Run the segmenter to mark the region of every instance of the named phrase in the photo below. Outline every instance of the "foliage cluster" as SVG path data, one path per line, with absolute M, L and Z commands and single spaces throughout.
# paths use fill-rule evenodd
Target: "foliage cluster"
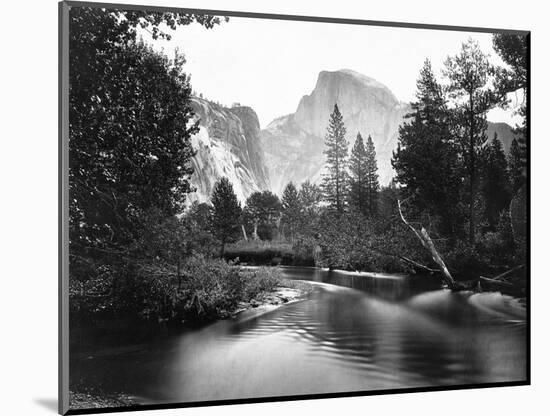
M 203 256 L 193 256 L 186 259 L 183 265 L 184 272 L 182 281 L 178 284 L 174 269 L 154 267 L 145 265 L 122 274 L 120 268 L 103 266 L 99 274 L 93 278 L 85 281 L 70 280 L 71 314 L 73 318 L 95 319 L 119 317 L 133 318 L 138 317 L 148 320 L 184 321 L 199 322 L 228 316 L 237 306 L 239 302 L 247 302 L 273 289 L 281 283 L 278 269 L 270 268 L 244 269 L 220 259 L 209 259 Z

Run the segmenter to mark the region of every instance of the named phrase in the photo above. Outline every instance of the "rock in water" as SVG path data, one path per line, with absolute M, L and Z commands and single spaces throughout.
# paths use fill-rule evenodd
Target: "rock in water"
M 268 175 L 260 142 L 260 128 L 257 115 L 252 108 L 243 106 L 235 106 L 231 108 L 227 108 L 201 98 L 193 97 L 191 101 L 192 107 L 196 114 L 195 119 L 200 120 L 200 131 L 192 137 L 192 145 L 197 152 L 192 161 L 194 172 L 191 178 L 191 184 L 196 188 L 196 192 L 189 194 L 188 201 L 209 202 L 215 182 L 223 176 L 227 177 L 231 182 L 238 199 L 243 203 L 250 194 L 256 191 L 269 189 Z

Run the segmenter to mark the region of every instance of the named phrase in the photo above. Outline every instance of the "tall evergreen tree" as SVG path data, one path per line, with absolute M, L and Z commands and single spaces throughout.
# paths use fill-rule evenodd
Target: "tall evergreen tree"
M 326 148 L 324 152 L 326 156 L 326 163 L 327 173 L 323 175 L 322 187 L 324 196 L 330 207 L 340 213 L 344 212 L 347 187 L 347 163 L 348 143 L 346 139 L 346 129 L 343 121 L 343 117 L 336 103 L 334 109 L 330 116 L 325 141 Z
M 367 160 L 367 152 L 361 134 L 358 132 L 356 139 L 350 154 L 349 163 L 349 205 L 355 210 L 365 215 L 369 212 L 369 184 Z
M 526 100 L 528 80 L 528 73 L 527 69 L 528 59 L 528 39 L 526 35 L 506 34 L 495 34 L 493 37 L 493 46 L 495 50 L 508 67 L 506 68 L 497 67 L 495 81 L 495 89 L 499 95 L 501 105 L 506 108 L 509 103 L 507 96 L 508 93 L 522 90 L 524 98 L 516 113 L 522 117 L 522 121 L 521 125 L 516 126 L 516 131 L 519 135 L 518 143 L 522 154 L 522 159 L 525 168 L 527 153 L 526 147 L 527 135 L 527 116 Z
M 481 191 L 484 198 L 485 216 L 491 229 L 496 229 L 501 212 L 508 207 L 511 199 L 510 188 L 506 157 L 502 145 L 496 134 L 488 145 L 484 148 L 483 155 L 483 162 Z
M 226 243 L 233 241 L 239 234 L 240 227 L 241 207 L 236 195 L 230 182 L 227 177 L 223 177 L 215 184 L 212 195 L 212 224 L 213 230 L 220 243 L 220 257 L 223 257 Z
M 301 219 L 302 209 L 297 188 L 292 182 L 288 183 L 283 192 L 282 199 L 282 215 L 281 222 L 286 235 L 290 237 L 293 240 Z
M 475 241 L 475 205 L 479 174 L 478 160 L 482 146 L 486 139 L 487 122 L 486 117 L 487 113 L 495 104 L 495 95 L 488 87 L 493 69 L 486 56 L 481 50 L 478 43 L 470 38 L 467 42 L 462 44 L 461 52 L 454 57 L 449 57 L 445 63 L 445 74 L 449 82 L 448 89 L 449 95 L 453 102 L 457 124 L 462 127 L 461 140 L 462 157 L 465 162 L 465 170 L 468 184 L 469 228 L 469 241 L 472 245 Z
M 369 134 L 367 141 L 366 152 L 366 158 L 367 198 L 367 209 L 370 216 L 377 214 L 378 203 L 378 193 L 379 191 L 378 172 L 375 147 L 371 137 Z
M 458 170 L 458 158 L 450 128 L 449 115 L 442 88 L 436 80 L 429 60 L 425 60 L 417 82 L 416 102 L 411 103 L 412 113 L 408 115 L 406 122 L 400 127 L 397 150 L 393 153 L 392 164 L 396 172 L 396 182 L 402 185 L 401 192 L 417 210 L 417 214 L 425 212 L 438 219 L 440 233 L 449 236 L 456 236 L 458 216 L 459 189 L 461 181 Z
M 524 165 L 523 152 L 517 139 L 514 138 L 511 144 L 510 150 L 508 158 L 508 167 L 511 186 L 513 193 L 517 192 L 525 182 L 524 171 Z

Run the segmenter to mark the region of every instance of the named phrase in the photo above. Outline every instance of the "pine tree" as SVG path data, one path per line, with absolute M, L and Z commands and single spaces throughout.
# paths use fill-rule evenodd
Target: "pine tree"
M 519 143 L 517 139 L 513 139 L 510 149 L 508 160 L 508 168 L 511 186 L 513 193 L 517 192 L 525 182 L 524 171 L 525 164 L 523 158 L 523 152 Z
M 349 162 L 349 204 L 351 208 L 365 215 L 368 213 L 368 196 L 369 195 L 367 166 L 367 151 L 364 145 L 363 139 L 360 133 L 358 132 L 355 142 L 351 151 Z
M 502 145 L 495 132 L 494 137 L 484 150 L 483 154 L 482 177 L 481 191 L 484 198 L 485 206 L 485 216 L 491 229 L 495 229 L 499 221 L 500 213 L 509 206 L 511 197 L 507 163 L 505 154 Z
M 325 142 L 326 148 L 324 152 L 326 156 L 327 173 L 323 175 L 322 189 L 326 200 L 331 208 L 336 210 L 340 213 L 344 212 L 347 186 L 347 171 L 346 173 L 347 161 L 348 143 L 345 137 L 346 133 L 346 129 L 343 121 L 343 117 L 336 103 L 334 109 L 330 116 Z
M 286 232 L 284 233 L 293 240 L 298 227 L 300 223 L 302 210 L 298 192 L 296 187 L 292 182 L 288 183 L 283 192 L 282 199 L 282 215 L 281 222 Z
M 516 126 L 515 133 L 519 134 L 518 143 L 521 154 L 523 165 L 525 168 L 527 155 L 527 113 L 526 102 L 528 79 L 528 39 L 526 35 L 508 34 L 495 34 L 493 37 L 493 47 L 497 53 L 507 65 L 507 68 L 498 67 L 496 71 L 495 88 L 500 97 L 500 103 L 505 109 L 508 105 L 509 101 L 506 94 L 520 90 L 523 92 L 524 99 L 516 112 L 522 119 L 522 123 Z
M 461 51 L 456 57 L 449 57 L 445 63 L 445 74 L 449 80 L 448 92 L 455 105 L 455 115 L 459 126 L 462 126 L 461 143 L 462 157 L 465 162 L 465 169 L 468 182 L 469 232 L 469 244 L 475 244 L 475 205 L 479 175 L 478 159 L 482 147 L 486 140 L 487 121 L 486 116 L 488 111 L 496 103 L 494 93 L 487 88 L 493 69 L 486 56 L 481 50 L 478 43 L 470 38 L 462 47 Z
M 220 257 L 223 257 L 225 250 L 225 244 L 234 240 L 239 235 L 239 231 L 241 212 L 241 207 L 236 195 L 230 182 L 226 177 L 222 177 L 215 185 L 212 195 L 212 222 L 213 230 L 220 243 Z
M 410 202 L 410 206 L 416 209 L 416 214 L 426 212 L 432 217 L 438 218 L 440 233 L 449 236 L 456 236 L 458 217 L 457 211 L 461 178 L 458 171 L 458 158 L 450 128 L 449 115 L 441 86 L 437 82 L 433 73 L 430 61 L 426 60 L 421 70 L 417 85 L 416 102 L 411 104 L 413 112 L 407 116 L 407 121 L 400 127 L 397 150 L 393 153 L 392 164 L 396 172 L 395 181 L 402 185 L 401 192 Z
M 373 216 L 376 215 L 378 206 L 377 205 L 379 188 L 378 173 L 375 148 L 371 136 L 369 135 L 367 140 L 366 153 L 366 175 L 367 181 L 366 185 L 367 193 L 367 208 L 369 215 Z

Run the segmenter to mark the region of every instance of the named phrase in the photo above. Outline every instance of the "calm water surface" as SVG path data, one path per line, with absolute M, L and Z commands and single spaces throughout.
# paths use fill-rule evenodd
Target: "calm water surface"
M 314 289 L 305 299 L 270 310 L 252 310 L 239 315 L 236 319 L 218 322 L 197 330 L 168 330 L 137 334 L 134 328 L 100 336 L 90 331 L 74 332 L 71 348 L 71 382 L 100 387 L 106 392 L 129 394 L 142 403 L 181 402 L 337 392 L 362 391 L 376 389 L 416 387 L 525 380 L 526 374 L 526 312 L 516 299 L 493 293 L 454 293 L 440 288 L 438 283 L 427 279 L 414 279 L 404 276 L 334 272 L 311 268 L 281 267 L 285 278 L 314 281 Z

